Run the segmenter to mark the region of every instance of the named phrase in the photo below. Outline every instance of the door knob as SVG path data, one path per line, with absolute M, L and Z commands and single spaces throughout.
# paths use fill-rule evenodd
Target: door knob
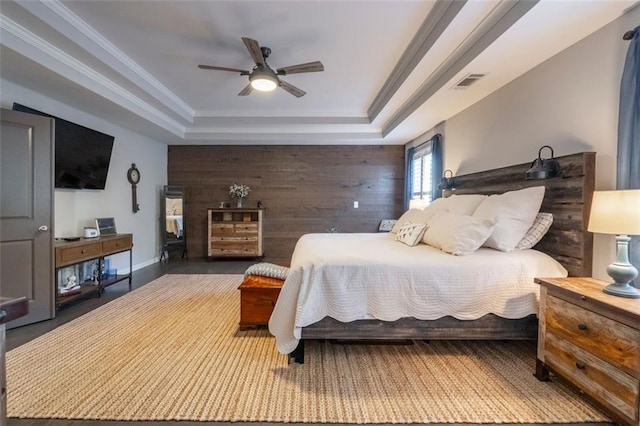
M 48 226 L 44 225 L 43 225 L 38 228 L 38 231 L 43 232 L 47 232 L 48 230 Z

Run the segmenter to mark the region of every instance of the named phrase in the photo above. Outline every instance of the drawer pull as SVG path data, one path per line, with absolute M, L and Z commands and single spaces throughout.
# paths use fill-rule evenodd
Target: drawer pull
M 587 325 L 582 323 L 578 325 L 578 329 L 584 331 L 588 329 Z
M 579 362 L 575 362 L 577 363 L 575 364 L 578 369 L 582 370 L 586 368 L 586 366 L 583 362 L 577 361 Z
M 83 248 L 81 251 L 81 254 L 84 254 L 85 252 L 85 251 Z

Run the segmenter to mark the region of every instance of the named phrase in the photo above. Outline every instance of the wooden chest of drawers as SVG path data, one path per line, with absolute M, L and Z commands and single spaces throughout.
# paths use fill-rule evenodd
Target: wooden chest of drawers
M 244 330 L 252 326 L 267 325 L 278 297 L 284 281 L 273 278 L 250 275 L 245 278 L 243 282 L 239 287 L 241 295 L 240 330 Z
M 262 230 L 263 210 L 259 209 L 208 209 L 208 257 L 263 257 L 262 238 Z
M 536 376 L 542 380 L 548 379 L 550 370 L 573 384 L 600 406 L 616 421 L 625 425 L 640 426 L 640 300 L 622 298 L 604 294 L 602 290 L 606 283 L 590 278 L 575 278 L 553 279 L 543 278 L 535 280 L 541 287 L 538 351 L 537 357 Z

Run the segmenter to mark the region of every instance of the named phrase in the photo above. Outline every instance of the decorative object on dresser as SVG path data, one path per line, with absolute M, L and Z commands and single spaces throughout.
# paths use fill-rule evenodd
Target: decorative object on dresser
M 607 273 L 615 281 L 606 286 L 603 291 L 608 294 L 621 297 L 632 298 L 640 298 L 640 290 L 630 283 L 638 276 L 638 270 L 629 262 L 629 249 L 630 235 L 640 235 L 640 189 L 638 190 L 594 191 L 589 222 L 588 230 L 595 233 L 616 234 L 616 242 L 617 256 L 616 261 L 608 266 Z
M 100 295 L 106 287 L 127 279 L 129 280 L 129 291 L 132 287 L 132 234 L 116 234 L 112 235 L 104 235 L 96 238 L 86 239 L 71 242 L 59 240 L 55 242 L 56 301 L 56 308 L 89 294 L 95 294 Z M 109 260 L 104 257 L 129 251 L 129 273 L 122 275 L 111 275 L 110 270 L 106 266 Z
M 263 225 L 264 209 L 250 208 L 239 209 L 227 208 L 221 209 L 217 208 L 207 210 L 208 224 L 208 231 L 207 240 L 209 257 L 263 257 Z
M 242 184 L 235 184 L 235 183 L 229 186 L 229 195 L 233 198 L 237 198 L 237 208 L 243 208 L 243 199 L 246 198 L 251 190 L 249 186 Z
M 98 231 L 98 235 L 113 235 L 117 233 L 116 228 L 115 222 L 114 218 L 96 218 L 95 221 L 96 227 Z
M 541 285 L 536 376 L 539 380 L 549 380 L 549 370 L 575 385 L 599 405 L 615 420 L 625 425 L 640 426 L 640 301 L 617 298 L 603 293 L 602 289 L 607 283 L 596 279 L 571 277 L 573 278 L 536 278 L 535 282 Z
M 560 166 L 558 162 L 554 157 L 553 147 L 546 145 L 539 148 L 538 158 L 534 160 L 530 169 L 525 173 L 526 179 L 543 179 L 552 178 L 558 176 L 560 171 Z M 542 150 L 547 147 L 551 152 L 551 157 L 546 159 L 542 159 Z

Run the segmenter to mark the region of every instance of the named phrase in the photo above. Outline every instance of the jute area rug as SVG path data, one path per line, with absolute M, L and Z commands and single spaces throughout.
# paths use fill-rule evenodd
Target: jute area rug
M 286 356 L 276 351 L 273 339 L 266 330 L 238 332 L 240 275 L 167 275 L 7 353 L 8 413 L 9 417 L 120 420 L 168 420 L 369 423 L 545 423 L 608 421 L 605 417 L 570 390 L 555 382 L 543 383 L 534 378 L 535 348 L 532 343 L 504 342 L 437 342 L 408 345 L 336 345 L 329 342 L 312 342 L 307 345 L 305 365 L 288 365 Z

